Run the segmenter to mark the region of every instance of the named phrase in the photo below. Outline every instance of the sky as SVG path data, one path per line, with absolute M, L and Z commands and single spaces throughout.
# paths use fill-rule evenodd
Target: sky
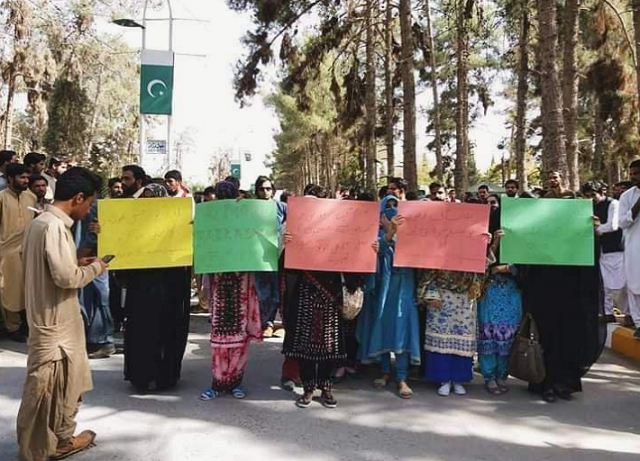
M 187 131 L 193 136 L 195 143 L 194 151 L 183 162 L 183 175 L 189 182 L 205 184 L 209 179 L 209 167 L 214 157 L 224 151 L 231 151 L 233 157 L 242 159 L 242 186 L 246 189 L 258 175 L 270 172 L 263 163 L 275 146 L 273 137 L 279 130 L 278 120 L 274 112 L 263 104 L 263 99 L 272 87 L 273 82 L 265 81 L 249 106 L 242 109 L 234 99 L 233 70 L 236 61 L 245 54 L 240 38 L 252 27 L 251 16 L 230 11 L 223 0 L 204 1 L 200 0 L 172 0 L 173 16 L 180 19 L 197 19 L 205 22 L 174 20 L 175 76 L 172 130 L 174 142 L 182 132 Z M 509 134 L 504 126 L 506 101 L 498 100 L 470 131 L 470 140 L 476 144 L 476 161 L 480 171 L 488 168 L 494 155 L 499 159 L 498 143 Z M 430 105 L 430 91 L 424 91 L 418 98 L 418 154 L 421 159 L 426 153 L 431 165 L 435 162 L 432 154 L 426 152 L 426 145 L 430 140 L 424 133 L 428 121 L 419 110 Z M 141 48 L 141 30 L 124 28 L 111 24 L 107 18 L 97 18 L 99 30 L 118 35 L 133 48 Z M 168 49 L 168 29 L 166 21 L 149 21 L 147 28 L 147 49 Z M 166 128 L 158 127 L 155 132 L 148 133 L 149 138 L 165 139 Z M 148 18 L 167 17 L 166 12 L 150 13 Z M 267 75 L 275 76 L 275 68 L 272 64 Z M 251 153 L 251 161 L 246 161 L 243 153 Z M 402 140 L 398 140 L 398 152 L 401 152 Z M 183 54 L 201 55 L 205 57 L 187 56 Z

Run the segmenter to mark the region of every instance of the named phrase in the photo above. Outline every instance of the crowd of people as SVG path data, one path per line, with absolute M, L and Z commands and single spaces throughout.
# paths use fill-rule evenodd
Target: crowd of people
M 194 195 L 195 202 L 250 199 L 275 201 L 281 244 L 279 271 L 271 272 L 218 273 L 194 276 L 190 267 L 108 271 L 108 264 L 98 257 L 97 236 L 101 231 L 96 200 L 102 196 L 102 181 L 89 170 L 35 153 L 26 155 L 21 164 L 10 150 L 0 152 L 0 282 L 4 328 L 12 340 L 22 342 L 28 337 L 28 370 L 17 423 L 20 461 L 61 459 L 90 447 L 96 434 L 87 430 L 75 436 L 75 416 L 84 393 L 93 387 L 88 359 L 108 358 L 115 352 L 113 333 L 124 330 L 124 377 L 139 392 L 158 392 L 175 387 L 179 380 L 189 331 L 192 285 L 197 288 L 199 306 L 210 314 L 211 379 L 199 399 L 213 400 L 227 394 L 242 400 L 247 394 L 244 382 L 250 343 L 270 336 L 284 336 L 280 386 L 287 391 L 303 388 L 294 404 L 303 409 L 313 404 L 314 391 L 320 390 L 320 403 L 329 409 L 338 406 L 333 384 L 358 373 L 376 374 L 371 385 L 382 390 L 394 382 L 399 398 L 412 399 L 409 376 L 436 383 L 439 396 L 463 395 L 473 378 L 474 360 L 488 393 L 497 396 L 509 391 L 508 358 L 524 312 L 531 314 L 539 328 L 546 372 L 544 380 L 528 387 L 548 404 L 581 391 L 581 379 L 600 355 L 606 335 L 606 323 L 614 320 L 614 307 L 640 327 L 640 159 L 630 163 L 629 182 L 614 185 L 611 198 L 606 183 L 590 180 L 578 191 L 566 190 L 561 174 L 551 171 L 545 189 L 521 192 L 517 181 L 509 180 L 504 186 L 506 197 L 522 199 L 589 199 L 593 200 L 596 266 L 519 265 L 500 263 L 500 242 L 504 235 L 500 221 L 501 196 L 482 185 L 476 194 L 465 194 L 463 202 L 490 205 L 490 223 L 487 235 L 486 269 L 485 274 L 393 267 L 397 231 L 407 220 L 397 212 L 401 201 L 419 198 L 402 178 L 392 178 L 377 193 L 380 209 L 380 230 L 370 249 L 377 254 L 377 269 L 373 275 L 285 269 L 284 252 L 297 236 L 287 231 L 287 193 L 277 193 L 274 181 L 263 175 L 256 180 L 253 192 L 241 191 L 238 179 L 231 177 Z M 177 170 L 168 171 L 163 178 L 152 178 L 138 165 L 127 165 L 119 177 L 108 180 L 105 200 L 192 196 Z M 332 194 L 320 185 L 308 184 L 303 196 L 375 202 L 375 193 L 344 190 Z M 422 200 L 460 202 L 454 191 L 434 182 Z

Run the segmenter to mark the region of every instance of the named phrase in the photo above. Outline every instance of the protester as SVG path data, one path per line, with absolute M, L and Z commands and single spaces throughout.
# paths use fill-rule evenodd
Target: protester
M 181 172 L 177 170 L 170 170 L 165 174 L 164 179 L 164 184 L 169 196 L 174 197 L 190 197 L 189 191 L 183 183 L 182 176 Z
M 229 392 L 236 399 L 246 398 L 246 391 L 242 384 L 247 361 L 250 341 L 260 341 L 262 337 L 259 302 L 254 283 L 254 274 L 250 272 L 213 273 L 205 277 L 205 286 L 209 292 L 211 316 L 212 386 L 200 395 L 200 400 L 210 400 L 218 397 L 223 393 Z M 233 200 L 239 198 L 239 192 L 235 184 L 228 181 L 222 181 L 215 186 L 216 200 Z
M 488 186 L 483 184 L 478 187 L 478 198 L 481 204 L 486 204 L 489 196 L 490 191 Z
M 634 338 L 640 340 L 640 263 L 640 216 L 640 159 L 632 161 L 629 167 L 629 174 L 633 187 L 623 193 L 620 199 L 619 210 L 619 226 L 623 229 L 624 235 L 624 248 L 625 270 L 628 292 L 629 310 L 636 328 Z
M 47 197 L 48 187 L 48 183 L 47 179 L 43 176 L 37 174 L 29 176 L 29 190 L 35 195 L 37 202 L 36 208 L 40 210 L 44 210 L 45 206 L 51 202 Z
M 108 190 L 109 198 L 121 198 L 124 192 L 123 189 L 123 184 L 121 178 L 115 177 L 109 179 L 108 184 Z
M 261 320 L 264 338 L 269 338 L 274 336 L 275 326 L 275 319 L 280 303 L 280 281 L 279 272 L 257 272 L 254 274 L 255 284 L 259 299 L 260 305 Z M 272 201 L 275 191 L 275 185 L 267 176 L 259 176 L 255 183 L 255 189 L 258 199 Z M 279 236 L 282 231 L 286 220 L 287 212 L 287 205 L 281 202 L 275 202 Z M 284 337 L 284 330 L 281 330 L 276 336 Z
M 321 390 L 321 403 L 328 408 L 335 408 L 338 404 L 332 392 L 331 372 L 335 362 L 346 358 L 342 324 L 340 320 L 340 311 L 342 304 L 342 281 L 339 273 L 294 270 L 286 269 L 285 274 L 285 307 L 284 312 L 287 331 L 282 349 L 286 358 L 297 360 L 304 391 L 302 396 L 296 401 L 296 405 L 302 409 L 311 406 L 313 394 L 316 388 Z M 310 184 L 304 190 L 305 196 L 313 196 L 317 198 L 326 198 L 326 190 L 321 186 Z M 285 234 L 285 245 L 295 239 L 295 235 Z
M 457 194 L 455 189 L 453 188 L 452 188 L 448 190 L 448 201 L 454 203 L 461 203 L 461 200 L 457 199 Z
M 15 151 L 9 150 L 0 150 L 0 192 L 4 190 L 9 187 L 8 181 L 6 177 L 6 169 L 9 164 L 13 163 L 17 163 L 17 155 Z
M 118 279 L 126 290 L 125 309 L 126 322 L 125 327 L 125 363 L 124 370 L 125 380 L 130 381 L 137 391 L 144 392 L 151 390 L 161 391 L 174 387 L 180 379 L 183 357 L 186 347 L 189 328 L 191 268 L 181 267 L 156 269 L 137 269 L 118 272 Z M 169 197 L 163 186 L 151 183 L 144 187 L 140 197 L 147 198 Z
M 2 302 L 5 327 L 11 339 L 17 342 L 26 342 L 26 329 L 23 317 L 24 305 L 23 291 L 25 286 L 23 276 L 21 256 L 24 232 L 26 228 L 34 218 L 34 212 L 28 208 L 35 208 L 37 204 L 36 198 L 28 189 L 29 176 L 24 165 L 13 162 L 6 167 L 6 177 L 10 186 L 0 193 L 0 291 Z
M 83 393 L 92 389 L 92 380 L 85 347 L 85 337 L 77 291 L 106 270 L 106 264 L 99 259 L 90 258 L 78 261 L 71 231 L 72 222 L 85 218 L 101 187 L 101 179 L 84 168 L 72 168 L 59 178 L 53 205 L 46 205 L 46 211 L 26 228 L 23 251 L 25 286 L 31 288 L 24 291 L 30 334 L 28 348 L 27 375 L 17 422 L 17 431 L 20 461 L 60 460 L 92 446 L 96 433 L 87 430 L 74 437 L 76 426 L 75 419 Z
M 471 381 L 473 377 L 472 370 L 473 358 L 477 348 L 476 329 L 477 325 L 476 300 L 480 297 L 484 279 L 484 274 L 427 269 L 420 272 L 418 279 L 417 295 L 419 303 L 423 304 L 427 311 L 426 333 L 425 337 L 426 363 L 425 376 L 427 380 L 441 383 L 437 393 L 442 396 L 449 396 L 452 388 L 456 395 L 466 395 L 466 390 L 463 384 Z M 490 264 L 496 260 L 489 260 Z
M 87 349 L 90 359 L 100 359 L 109 357 L 116 352 L 113 336 L 114 328 L 114 323 L 110 308 L 109 274 L 106 270 L 80 291 L 80 301 L 85 328 L 85 334 L 87 342 Z M 88 214 L 74 225 L 73 231 L 79 259 L 97 257 L 98 243 L 97 234 L 98 224 L 98 201 L 96 200 L 91 206 Z
M 394 353 L 396 360 L 396 380 L 398 393 L 401 398 L 410 399 L 414 393 L 407 383 L 410 364 L 417 365 L 421 364 L 419 322 L 415 296 L 414 270 L 410 268 L 393 268 L 396 234 L 398 227 L 404 223 L 404 217 L 397 215 L 398 198 L 391 195 L 384 198 L 380 204 L 381 224 L 377 243 L 379 248 L 377 270 L 376 275 L 367 277 L 364 305 L 359 317 L 356 334 L 359 344 L 358 356 L 362 363 L 381 362 L 381 376 L 374 380 L 374 387 L 381 389 L 386 387 L 392 376 L 391 363 L 391 353 Z
M 508 360 L 512 344 L 519 327 L 522 315 L 522 302 L 520 290 L 516 283 L 517 268 L 513 265 L 496 263 L 490 266 L 489 278 L 484 295 L 478 303 L 478 354 L 480 369 L 484 379 L 486 390 L 493 395 L 499 395 L 508 391 L 507 381 L 508 373 Z M 493 254 L 498 255 L 500 241 L 504 233 L 501 229 L 494 233 L 491 249 Z
M 37 174 L 41 175 L 45 169 L 45 162 L 46 156 L 42 154 L 35 152 L 31 152 L 26 154 L 23 160 L 23 163 L 26 168 L 29 175 Z
M 381 200 L 390 193 L 388 187 L 389 186 L 383 186 L 379 189 L 378 194 L 378 200 Z
M 507 197 L 514 198 L 518 196 L 518 191 L 519 193 L 520 186 L 518 181 L 513 179 L 510 179 L 505 182 L 504 186 Z
M 447 201 L 447 194 L 444 186 L 441 183 L 435 182 L 429 185 L 429 189 L 430 193 L 428 199 L 432 201 Z
M 500 196 L 497 194 L 490 194 L 487 198 L 486 203 L 490 206 L 492 211 L 496 211 L 500 209 L 501 200 Z
M 56 183 L 58 178 L 67 170 L 68 166 L 66 161 L 55 159 L 57 158 L 50 158 L 48 163 L 48 167 L 46 171 L 41 173 L 43 177 L 45 177 L 48 182 L 48 189 L 46 197 L 48 200 L 52 200 L 55 192 Z
M 144 192 L 143 187 L 150 182 L 144 170 L 140 166 L 134 165 L 127 165 L 122 168 L 122 175 L 121 180 L 123 188 L 123 197 L 130 198 L 137 198 Z
M 585 197 L 594 200 L 594 213 L 597 218 L 597 225 L 596 229 L 600 270 L 602 276 L 604 289 L 604 309 L 607 322 L 611 323 L 615 322 L 614 311 L 614 299 L 623 313 L 627 313 L 628 306 L 624 259 L 623 231 L 619 227 L 619 201 L 605 196 L 602 183 L 595 181 L 589 181 L 582 186 L 581 191 Z
M 530 383 L 529 390 L 538 394 L 548 403 L 555 402 L 556 396 L 569 401 L 572 397 L 572 393 L 582 391 L 581 378 L 600 355 L 606 336 L 606 326 L 599 321 L 602 310 L 602 286 L 598 266 L 531 265 L 522 267 L 524 283 L 522 297 L 524 311 L 531 313 L 539 329 L 540 341 L 544 354 L 546 376 L 543 382 L 538 384 Z M 573 198 L 576 194 L 562 186 L 562 176 L 556 172 L 550 172 L 548 176 L 548 190 L 543 199 L 552 198 Z
M 408 184 L 404 179 L 400 178 L 390 178 L 388 184 L 387 188 L 387 192 L 395 196 L 401 201 L 406 201 L 406 195 Z
M 215 189 L 213 186 L 209 186 L 204 189 L 204 197 L 203 201 L 206 202 L 213 201 L 215 198 Z

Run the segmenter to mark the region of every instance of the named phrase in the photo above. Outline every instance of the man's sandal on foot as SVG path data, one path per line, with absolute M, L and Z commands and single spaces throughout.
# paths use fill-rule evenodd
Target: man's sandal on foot
M 95 432 L 88 430 L 86 430 L 75 436 L 69 440 L 58 444 L 55 454 L 50 457 L 51 460 L 61 460 L 92 447 L 96 436 Z

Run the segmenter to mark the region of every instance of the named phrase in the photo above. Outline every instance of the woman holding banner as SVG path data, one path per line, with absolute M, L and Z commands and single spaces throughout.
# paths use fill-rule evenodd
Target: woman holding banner
M 199 396 L 202 401 L 211 400 L 226 392 L 230 392 L 234 398 L 241 399 L 246 398 L 246 390 L 241 386 L 247 361 L 250 341 L 261 340 L 262 334 L 258 296 L 256 292 L 253 273 L 247 272 L 232 272 L 206 275 L 204 283 L 209 294 L 211 321 L 212 373 L 212 385 Z M 235 199 L 239 198 L 239 191 L 235 184 L 228 181 L 221 181 L 215 187 L 216 200 Z
M 338 404 L 332 393 L 331 372 L 335 363 L 346 358 L 342 321 L 339 316 L 343 301 L 342 288 L 342 281 L 340 273 L 285 269 L 284 314 L 287 331 L 283 347 L 283 353 L 287 359 L 297 360 L 304 391 L 302 396 L 295 403 L 300 408 L 308 408 L 311 404 L 315 389 L 321 389 L 321 403 L 328 408 L 335 408 Z M 326 197 L 326 191 L 323 187 L 310 184 L 305 189 L 305 195 L 320 198 Z M 295 237 L 285 232 L 284 240 L 285 245 L 291 242 Z
M 412 398 L 413 393 L 407 382 L 410 364 L 420 365 L 419 321 L 415 298 L 414 270 L 410 268 L 393 268 L 393 262 L 395 247 L 395 236 L 398 226 L 403 223 L 403 218 L 397 215 L 398 198 L 390 194 L 381 201 L 381 225 L 379 233 L 379 246 L 377 272 L 368 277 L 363 308 L 358 320 L 357 337 L 360 344 L 358 354 L 360 360 L 364 363 L 380 362 L 382 375 L 374 381 L 374 386 L 379 389 L 386 387 L 391 377 L 391 353 L 394 353 L 396 361 L 396 380 L 400 397 L 406 399 Z
M 530 383 L 529 391 L 539 393 L 544 401 L 551 403 L 558 397 L 564 400 L 570 400 L 573 393 L 582 391 L 581 378 L 598 358 L 603 348 L 606 337 L 606 324 L 599 321 L 603 313 L 603 287 L 596 256 L 596 264 L 591 266 L 547 265 L 528 265 L 522 268 L 524 284 L 523 295 L 523 309 L 531 313 L 538 326 L 544 357 L 546 376 L 543 382 L 538 384 Z M 562 176 L 556 172 L 550 172 L 548 178 L 550 192 L 546 194 L 542 200 L 553 198 L 573 199 L 576 194 L 562 187 Z
M 140 391 L 169 389 L 174 386 L 180 378 L 182 361 L 186 346 L 189 328 L 190 302 L 190 268 L 178 267 L 174 268 L 125 270 L 119 273 L 118 278 L 126 287 L 125 311 L 126 315 L 125 342 L 125 364 L 124 368 L 125 380 L 129 381 Z M 162 185 L 150 184 L 143 189 L 142 198 L 168 197 L 166 189 Z

